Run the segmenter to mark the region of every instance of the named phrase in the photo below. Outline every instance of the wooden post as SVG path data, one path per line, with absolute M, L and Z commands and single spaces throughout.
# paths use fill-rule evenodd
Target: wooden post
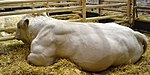
M 50 8 L 48 0 L 46 3 L 46 7 L 49 8 Z M 48 15 L 46 16 L 51 16 L 49 14 L 50 12 L 45 13 Z
M 127 11 L 128 21 L 131 26 L 131 22 L 132 24 L 131 20 L 132 19 L 131 14 L 132 4 L 132 0 L 128 0 L 127 7 Z
M 34 2 L 31 2 L 32 8 L 33 10 L 35 7 Z
M 79 0 L 81 1 L 82 11 L 82 22 L 85 22 L 86 20 L 86 0 Z
M 98 9 L 99 15 L 101 15 L 101 8 Z M 100 5 L 102 0 L 99 0 L 99 3 L 98 4 Z
M 136 0 L 133 0 L 133 13 L 132 26 L 130 27 L 134 26 L 135 23 L 134 23 L 136 16 L 137 12 L 136 14 L 136 8 L 137 10 L 136 5 Z

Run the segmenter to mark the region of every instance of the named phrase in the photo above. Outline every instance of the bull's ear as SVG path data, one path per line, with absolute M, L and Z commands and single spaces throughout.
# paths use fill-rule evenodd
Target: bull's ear
M 24 20 L 24 26 L 27 28 L 29 24 L 29 19 L 25 19 L 27 20 Z

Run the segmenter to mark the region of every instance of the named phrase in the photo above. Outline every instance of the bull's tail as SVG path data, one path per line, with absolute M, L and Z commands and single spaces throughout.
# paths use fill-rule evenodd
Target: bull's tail
M 148 38 L 143 34 L 139 32 L 136 32 L 135 30 L 134 34 L 140 44 L 142 44 L 144 52 L 142 53 L 145 53 L 148 45 Z

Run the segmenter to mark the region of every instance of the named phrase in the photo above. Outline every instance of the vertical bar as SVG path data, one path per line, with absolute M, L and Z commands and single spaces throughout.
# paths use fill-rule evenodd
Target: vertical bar
M 127 11 L 128 21 L 131 26 L 131 12 L 132 4 L 132 0 L 128 0 L 127 7 Z
M 82 9 L 82 22 L 85 22 L 86 20 L 86 0 L 79 0 L 81 1 Z
M 49 1 L 46 2 L 46 7 L 49 8 L 50 8 L 49 3 Z M 50 16 L 49 13 L 51 12 L 46 12 L 46 15 L 49 16 Z
M 34 3 L 32 2 L 31 1 L 32 7 L 32 9 L 36 8 L 34 7 Z
M 136 9 L 136 0 L 133 0 L 133 17 L 132 24 L 134 27 L 135 22 L 134 24 L 135 21 L 136 15 L 137 14 L 136 11 L 137 7 Z
M 101 8 L 99 8 L 98 13 L 99 11 L 99 15 L 101 15 Z M 102 0 L 97 0 L 99 1 L 98 4 L 100 5 Z

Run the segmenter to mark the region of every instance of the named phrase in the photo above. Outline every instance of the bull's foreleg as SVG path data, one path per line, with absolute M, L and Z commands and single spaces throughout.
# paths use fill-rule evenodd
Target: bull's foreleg
M 37 66 L 47 66 L 53 64 L 56 58 L 55 53 L 55 46 L 53 45 L 49 46 L 45 46 L 34 44 L 32 44 L 31 47 L 31 52 L 28 56 L 27 59 L 28 63 L 30 63 Z
M 31 46 L 31 52 L 28 57 L 27 59 L 29 63 L 31 63 L 35 65 L 44 66 L 50 65 L 54 63 L 56 56 L 56 49 L 54 39 L 55 41 L 54 35 L 52 31 L 54 27 L 55 26 L 51 26 L 51 25 L 49 26 L 45 26 L 38 34 L 36 38 L 32 41 Z
M 47 66 L 53 64 L 53 63 L 55 59 L 54 57 L 52 58 L 50 58 L 42 54 L 38 54 L 30 53 L 30 54 L 27 59 L 28 63 L 31 64 L 38 66 Z

